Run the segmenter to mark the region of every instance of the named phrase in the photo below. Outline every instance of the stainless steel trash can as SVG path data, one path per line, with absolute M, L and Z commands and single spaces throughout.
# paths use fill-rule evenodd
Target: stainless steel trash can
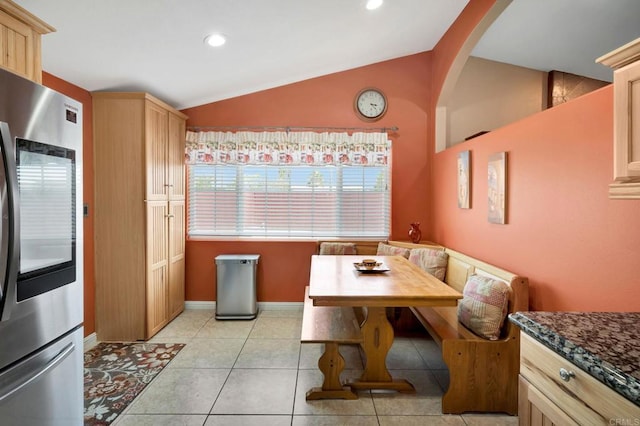
M 226 254 L 217 256 L 215 260 L 217 271 L 217 283 L 216 290 L 217 294 L 215 319 L 255 319 L 258 313 L 257 304 L 256 274 L 259 255 L 255 254 Z

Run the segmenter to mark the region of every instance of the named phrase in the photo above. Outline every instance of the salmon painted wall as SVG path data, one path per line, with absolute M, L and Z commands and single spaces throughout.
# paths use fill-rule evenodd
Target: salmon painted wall
M 92 114 L 92 100 L 90 92 L 47 73 L 43 72 L 42 79 L 44 85 L 76 100 L 83 104 L 83 168 L 84 172 L 83 185 L 83 202 L 89 205 L 89 216 L 84 218 L 84 317 L 84 329 L 85 337 L 95 331 L 95 291 L 94 268 L 94 253 L 93 214 L 92 210 L 93 204 L 93 151 L 92 138 L 93 134 L 92 125 L 93 121 Z
M 613 130 L 613 88 L 609 86 L 570 102 L 508 125 L 439 153 L 433 156 L 431 225 L 427 230 L 430 239 L 488 262 L 529 277 L 531 288 L 530 307 L 535 310 L 640 311 L 640 300 L 637 296 L 640 282 L 640 201 L 608 200 L 607 186 L 612 180 Z M 472 0 L 433 50 L 432 112 L 448 71 L 465 39 L 494 4 L 495 0 Z M 487 220 L 487 167 L 489 154 L 503 151 L 508 152 L 508 225 L 489 224 Z M 456 188 L 457 154 L 463 150 L 470 150 L 472 167 L 472 210 L 462 210 L 457 207 Z M 431 148 L 435 137 L 434 128 L 431 124 L 429 138 Z
M 613 91 L 610 86 L 514 123 L 435 155 L 433 181 L 435 211 L 432 231 L 437 242 L 529 277 L 531 289 L 530 307 L 535 310 L 618 311 L 640 311 L 640 305 L 640 200 L 609 200 L 607 186 L 612 180 L 613 148 Z M 489 154 L 504 151 L 508 153 L 508 186 L 507 225 L 490 224 L 487 220 L 487 167 Z M 463 150 L 470 150 L 472 161 L 472 210 L 462 210 L 457 207 L 456 190 L 456 156 Z
M 183 110 L 189 117 L 188 126 L 262 126 L 399 127 L 398 133 L 392 136 L 393 149 L 392 166 L 392 212 L 391 239 L 406 239 L 410 222 L 419 221 L 425 224 L 429 222 L 429 180 L 427 138 L 431 54 L 427 52 L 375 64 L 243 96 Z M 309 258 L 316 250 L 316 242 L 286 242 L 188 241 L 186 247 L 186 299 L 193 301 L 215 300 L 215 270 L 213 263 L 216 255 L 222 253 L 256 253 L 262 255 L 258 275 L 259 282 L 258 297 L 260 301 L 302 301 L 309 274 Z M 365 123 L 356 117 L 353 107 L 354 97 L 359 90 L 372 85 L 382 90 L 388 98 L 388 111 L 382 119 L 375 123 Z

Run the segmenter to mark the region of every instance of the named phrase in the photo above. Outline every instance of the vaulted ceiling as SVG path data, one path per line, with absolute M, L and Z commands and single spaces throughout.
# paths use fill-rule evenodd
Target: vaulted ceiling
M 87 90 L 125 90 L 148 91 L 179 108 L 190 107 L 432 49 L 467 4 L 469 0 L 387 0 L 380 9 L 371 11 L 364 9 L 365 0 L 108 0 L 15 0 L 19 4 L 57 29 L 43 38 L 43 69 Z M 484 58 L 545 71 L 558 70 L 606 80 L 611 80 L 611 70 L 593 62 L 597 57 L 640 36 L 640 0 L 514 0 L 486 33 L 472 54 Z M 223 32 L 229 41 L 215 50 L 202 42 L 211 32 Z

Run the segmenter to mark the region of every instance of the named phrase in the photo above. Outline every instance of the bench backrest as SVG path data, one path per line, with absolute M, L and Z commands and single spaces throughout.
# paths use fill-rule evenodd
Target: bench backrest
M 445 282 L 462 293 L 467 280 L 473 273 L 504 281 L 510 286 L 511 290 L 509 298 L 508 313 L 512 313 L 518 311 L 527 311 L 529 302 L 528 279 L 463 254 L 447 248 L 444 250 L 449 255 L 448 260 L 445 278 Z M 516 338 L 519 332 L 517 327 L 506 319 L 501 335 L 502 338 Z
M 481 275 L 501 280 L 510 285 L 511 291 L 509 299 L 508 313 L 528 310 L 529 300 L 528 279 L 512 273 L 461 253 L 433 243 L 417 244 L 393 241 L 389 241 L 389 244 L 407 248 L 428 248 L 440 250 L 444 250 L 448 255 L 447 267 L 444 281 L 453 288 L 462 293 L 465 285 L 469 277 L 473 274 Z M 500 338 L 516 338 L 519 334 L 518 328 L 506 319 Z

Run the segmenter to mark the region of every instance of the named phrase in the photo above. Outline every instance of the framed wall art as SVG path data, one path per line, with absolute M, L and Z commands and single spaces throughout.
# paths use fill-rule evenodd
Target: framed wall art
M 507 181 L 506 177 L 507 169 L 507 152 L 501 152 L 489 156 L 488 167 L 488 219 L 490 223 L 502 224 L 506 224 L 507 186 Z
M 470 151 L 463 151 L 458 154 L 457 166 L 458 170 L 457 184 L 458 192 L 457 190 L 458 207 L 464 209 L 471 209 L 471 188 Z

